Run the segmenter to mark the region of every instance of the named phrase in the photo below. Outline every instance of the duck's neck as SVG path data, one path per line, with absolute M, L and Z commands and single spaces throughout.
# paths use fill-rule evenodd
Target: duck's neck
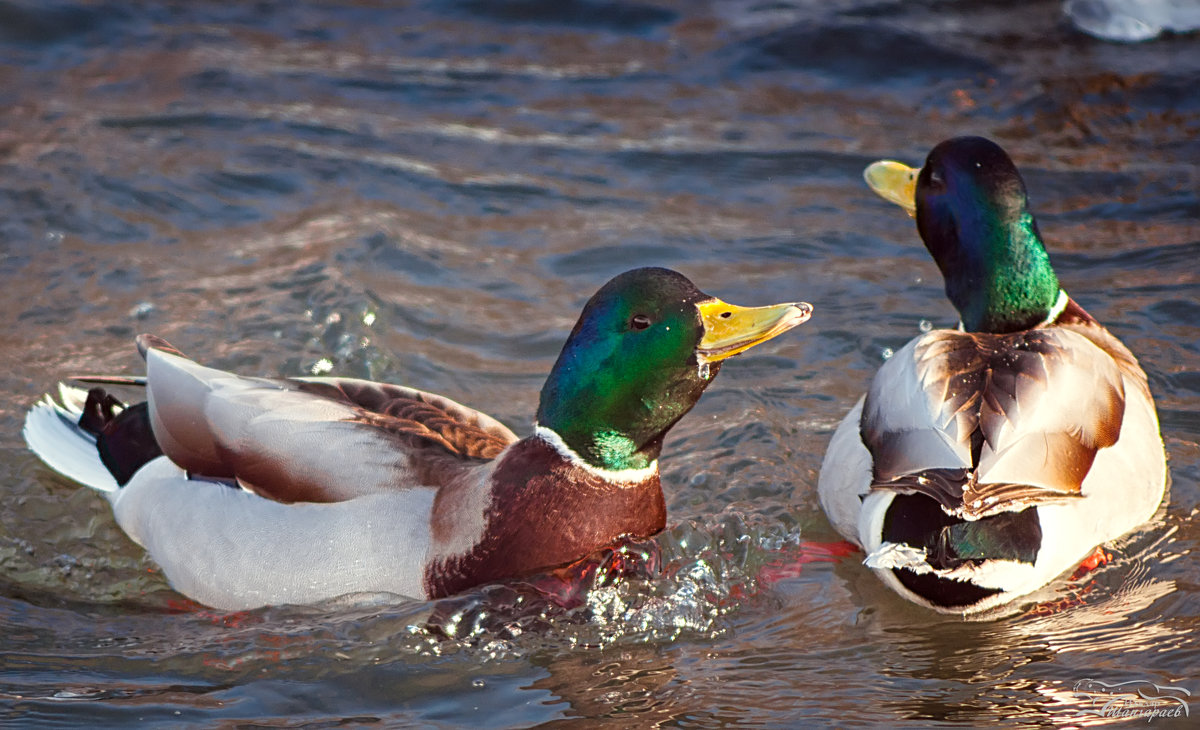
M 556 451 L 564 460 L 573 465 L 605 480 L 617 484 L 639 484 L 658 474 L 657 458 L 651 458 L 642 451 L 626 448 L 616 449 L 622 458 L 617 460 L 617 464 L 629 464 L 633 461 L 633 465 L 616 468 L 592 463 L 583 457 L 568 444 L 558 432 L 546 426 L 536 423 L 534 437 L 543 441 Z M 634 461 L 624 457 L 627 453 L 640 457 Z M 653 455 L 657 456 L 657 448 Z
M 942 235 L 952 237 L 948 246 L 929 246 L 945 277 L 947 296 L 959 311 L 965 330 L 975 332 L 1005 333 L 1029 329 L 1047 321 L 1059 300 L 1062 291 L 1031 214 L 1026 209 L 1010 217 L 995 216 L 994 211 L 984 211 L 977 217 L 958 221 L 954 231 L 941 231 Z

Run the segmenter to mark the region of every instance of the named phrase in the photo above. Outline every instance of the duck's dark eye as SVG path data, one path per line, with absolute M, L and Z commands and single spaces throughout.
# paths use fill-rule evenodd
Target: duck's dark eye
M 929 178 L 929 181 L 932 186 L 939 188 L 944 187 L 944 179 L 939 170 L 931 170 Z
M 650 318 L 644 315 L 639 314 L 632 317 L 630 323 L 630 327 L 636 331 L 646 330 L 651 324 Z

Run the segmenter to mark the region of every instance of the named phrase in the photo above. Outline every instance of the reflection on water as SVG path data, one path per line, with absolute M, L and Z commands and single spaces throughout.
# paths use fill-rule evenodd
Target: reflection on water
M 1200 196 L 1200 56 L 1195 35 L 1166 35 L 1144 45 L 1106 44 L 1071 30 L 1057 0 L 1012 4 L 675 2 L 361 3 L 72 3 L 0 2 L 0 274 L 6 306 L 0 312 L 0 486 L 0 719 L 25 724 L 334 722 L 502 727 L 601 718 L 613 726 L 755 724 L 775 725 L 1096 724 L 1076 683 L 1146 681 L 1200 691 L 1200 571 L 1195 562 L 1200 475 Z M 666 443 L 662 464 L 671 527 L 643 551 L 653 565 L 618 578 L 611 560 L 587 575 L 590 592 L 555 584 L 488 586 L 444 601 L 401 605 L 382 597 L 226 615 L 185 603 L 115 524 L 103 500 L 48 473 L 19 441 L 22 412 L 54 381 L 73 373 L 136 371 L 133 335 L 152 330 L 207 363 L 251 374 L 331 373 L 398 381 L 465 401 L 526 434 L 541 383 L 587 295 L 616 272 L 639 265 L 670 265 L 728 301 L 811 300 L 817 309 L 803 331 L 734 360 Z M 816 503 L 816 474 L 827 439 L 889 349 L 954 317 L 910 222 L 876 200 L 860 181 L 863 165 L 882 156 L 916 162 L 938 139 L 968 132 L 997 137 L 1023 170 L 1058 272 L 1071 293 L 1140 355 L 1157 398 L 1174 482 L 1160 519 L 1115 547 L 1112 565 L 1051 587 L 1018 614 L 975 623 L 934 616 L 891 595 L 837 538 Z

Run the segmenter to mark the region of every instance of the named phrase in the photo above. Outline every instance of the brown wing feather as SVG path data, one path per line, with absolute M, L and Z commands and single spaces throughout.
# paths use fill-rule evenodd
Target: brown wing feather
M 437 445 L 456 456 L 475 459 L 492 459 L 516 439 L 515 435 L 497 422 L 441 396 L 394 385 L 345 379 L 295 381 L 299 390 L 346 402 L 356 407 L 357 421 L 402 437 Z
M 1068 298 L 1068 303 L 1053 325 L 1076 332 L 1085 337 L 1111 357 L 1125 378 L 1127 384 L 1131 384 L 1141 392 L 1148 400 L 1152 400 L 1146 375 L 1132 352 L 1072 299 Z
M 387 490 L 424 486 L 436 487 L 458 479 L 517 437 L 497 420 L 443 397 L 397 386 L 347 379 L 279 379 L 247 378 L 203 366 L 153 346 L 147 351 L 147 392 L 151 424 L 156 440 L 167 457 L 193 474 L 237 481 L 251 491 L 281 502 L 337 502 Z
M 450 417 L 442 410 L 429 404 L 398 399 L 389 404 L 384 414 L 361 409 L 358 420 L 402 437 L 408 437 L 433 443 L 458 456 L 469 458 L 489 460 L 496 457 L 509 443 L 486 430 L 462 422 Z
M 912 368 L 929 410 L 928 429 L 942 432 L 940 437 L 914 425 L 910 416 L 890 427 L 886 408 L 867 402 L 862 433 L 874 459 L 875 472 L 872 489 L 924 494 L 938 501 L 949 512 L 972 519 L 1034 503 L 1058 502 L 1079 496 L 1098 449 L 1116 443 L 1124 412 L 1123 359 L 1106 357 L 1077 335 L 1083 334 L 1091 342 L 1110 340 L 1119 350 L 1128 351 L 1096 324 L 1080 322 L 1078 327 L 1098 330 L 1091 334 L 1055 327 L 1002 335 L 940 331 L 925 336 L 913 345 Z M 970 467 L 928 469 L 929 464 L 918 465 L 906 444 L 923 444 L 926 454 L 939 437 L 970 454 Z M 873 388 L 867 399 L 886 397 L 889 389 Z

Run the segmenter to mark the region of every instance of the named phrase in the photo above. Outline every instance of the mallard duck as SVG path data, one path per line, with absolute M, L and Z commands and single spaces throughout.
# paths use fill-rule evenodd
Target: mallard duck
M 61 387 L 61 403 L 48 397 L 29 411 L 23 432 L 28 445 L 46 464 L 64 475 L 106 493 L 119 526 L 158 563 L 173 588 L 201 604 L 229 611 L 276 604 L 309 604 L 352 593 L 391 594 L 418 599 L 444 597 L 480 584 L 534 574 L 570 563 L 625 537 L 646 537 L 663 530 L 666 512 L 657 463 L 665 434 L 696 403 L 726 359 L 806 322 L 812 306 L 797 302 L 750 309 L 731 305 L 699 291 L 685 276 L 667 269 L 644 267 L 615 277 L 588 301 L 541 391 L 534 432 L 522 439 L 491 417 L 439 395 L 394 385 L 334 377 L 264 378 L 241 376 L 196 364 L 159 338 L 143 334 L 137 342 L 147 367 L 144 378 L 90 377 L 85 382 L 145 385 L 146 401 L 125 407 L 102 388 Z
M 1006 152 L 986 138 L 960 137 L 937 144 L 919 171 L 889 160 L 873 163 L 864 174 L 871 189 L 915 215 L 918 231 L 944 277 L 946 294 L 962 318 L 958 330 L 934 330 L 916 337 L 882 365 L 867 392 L 835 430 L 817 482 L 820 501 L 834 528 L 867 552 L 866 564 L 890 587 L 909 600 L 943 613 L 974 614 L 999 608 L 1042 587 L 1109 542 L 1150 519 L 1161 502 L 1166 484 L 1166 460 L 1155 408 L 1143 370 L 1131 352 L 1062 290 L 1029 209 L 1024 182 Z

